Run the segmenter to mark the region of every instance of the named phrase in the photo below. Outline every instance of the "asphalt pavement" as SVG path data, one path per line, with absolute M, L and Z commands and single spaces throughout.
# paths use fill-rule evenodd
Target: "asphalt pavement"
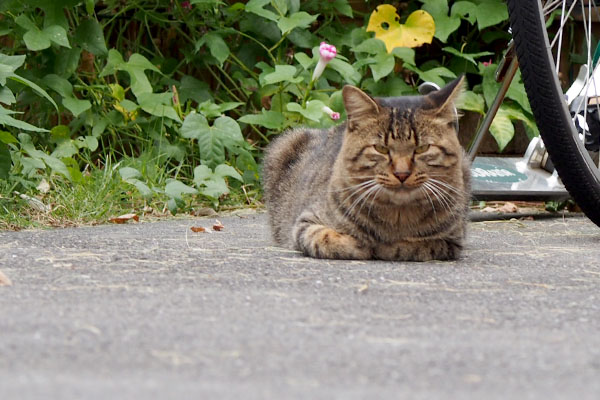
M 223 231 L 212 231 L 213 219 L 175 220 L 65 229 L 0 232 L 0 270 L 13 284 L 0 286 L 0 399 L 437 399 L 600 399 L 600 229 L 584 218 L 471 222 L 465 256 L 457 262 L 400 262 L 317 260 L 272 245 L 264 214 L 222 217 Z M 204 226 L 209 232 L 194 233 L 190 227 Z

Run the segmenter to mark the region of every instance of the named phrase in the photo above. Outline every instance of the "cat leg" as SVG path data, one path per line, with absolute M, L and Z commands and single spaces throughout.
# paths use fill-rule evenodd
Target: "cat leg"
M 372 258 L 371 249 L 367 246 L 361 243 L 353 236 L 338 232 L 334 229 L 320 223 L 317 217 L 311 212 L 303 212 L 294 224 L 293 235 L 296 247 L 306 255 L 317 258 L 340 259 L 368 259 Z
M 442 239 L 408 240 L 398 242 L 391 244 L 381 244 L 375 250 L 374 257 L 383 260 L 412 261 L 449 260 L 455 260 L 459 258 L 462 250 L 462 240 L 455 238 L 444 238 Z

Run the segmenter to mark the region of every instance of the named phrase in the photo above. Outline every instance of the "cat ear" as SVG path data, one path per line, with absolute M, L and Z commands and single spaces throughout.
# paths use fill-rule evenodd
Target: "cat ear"
M 463 74 L 440 90 L 432 92 L 426 96 L 430 105 L 432 111 L 440 123 L 449 123 L 454 121 L 457 117 L 456 104 L 459 98 L 465 89 L 465 78 Z
M 364 117 L 368 115 L 374 115 L 378 114 L 380 110 L 379 106 L 375 101 L 375 100 L 358 88 L 350 85 L 343 86 L 342 94 L 347 115 L 349 120 Z

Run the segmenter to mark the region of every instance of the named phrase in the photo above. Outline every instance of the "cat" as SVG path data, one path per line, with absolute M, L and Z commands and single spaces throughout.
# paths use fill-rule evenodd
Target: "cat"
M 317 258 L 402 260 L 406 261 L 453 260 L 459 258 L 463 247 L 470 197 L 470 162 L 457 137 L 455 104 L 463 89 L 463 75 L 440 90 L 424 96 L 373 98 L 354 86 L 345 85 L 342 92 L 347 118 L 346 122 L 330 129 L 297 128 L 281 135 L 268 145 L 263 165 L 264 196 L 273 237 L 278 245 L 302 251 L 305 255 Z

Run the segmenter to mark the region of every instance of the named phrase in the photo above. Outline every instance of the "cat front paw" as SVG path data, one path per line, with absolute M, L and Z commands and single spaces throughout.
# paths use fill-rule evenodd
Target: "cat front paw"
M 317 258 L 336 259 L 370 259 L 372 256 L 370 247 L 361 243 L 354 237 L 346 234 L 340 233 L 329 227 L 321 225 L 310 225 L 297 236 L 297 244 L 300 250 L 309 256 Z

